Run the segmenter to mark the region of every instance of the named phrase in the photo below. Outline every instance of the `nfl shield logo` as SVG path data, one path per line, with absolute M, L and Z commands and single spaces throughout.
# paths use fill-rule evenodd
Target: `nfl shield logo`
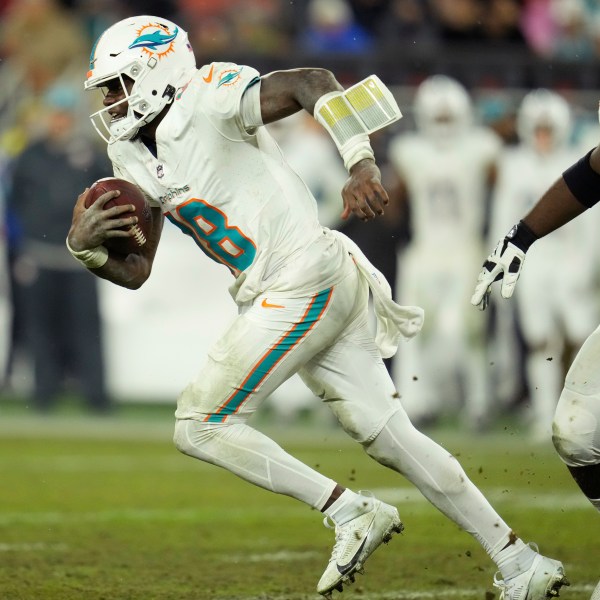
M 157 176 L 159 179 L 163 177 L 164 176 L 164 172 L 163 165 L 161 164 L 157 166 Z

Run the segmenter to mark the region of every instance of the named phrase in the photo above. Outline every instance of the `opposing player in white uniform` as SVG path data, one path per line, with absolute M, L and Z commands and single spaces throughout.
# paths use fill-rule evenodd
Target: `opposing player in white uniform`
M 153 202 L 153 230 L 141 252 L 123 257 L 109 253 L 102 243 L 110 237 L 130 235 L 118 228 L 133 224 L 137 218 L 124 216 L 129 206 L 103 209 L 104 203 L 118 193 L 110 191 L 85 210 L 86 191 L 77 199 L 67 243 L 74 257 L 98 276 L 129 288 L 138 288 L 149 277 L 165 214 L 210 257 L 226 265 L 233 275 L 232 294 L 241 311 L 221 340 L 213 347 L 199 373 L 178 399 L 174 442 L 181 452 L 224 468 L 265 489 L 293 497 L 325 513 L 335 526 L 336 544 L 317 590 L 326 597 L 351 582 L 373 550 L 403 528 L 396 509 L 368 495 L 352 492 L 289 455 L 273 441 L 246 423 L 265 398 L 296 371 L 314 393 L 330 406 L 345 430 L 374 458 L 410 479 L 431 502 L 479 541 L 499 567 L 505 598 L 543 599 L 566 583 L 561 563 L 545 557 L 517 538 L 468 478 L 454 457 L 410 425 L 381 357 L 392 355 L 401 335 L 413 336 L 421 326 L 422 310 L 393 304 L 389 287 L 353 242 L 318 225 L 314 198 L 289 166 L 263 126 L 305 108 L 332 132 L 350 176 L 342 192 L 345 218 L 352 213 L 365 220 L 382 213 L 387 200 L 366 131 L 399 116 L 391 93 L 373 76 L 345 91 L 327 70 L 309 69 L 275 72 L 262 78 L 252 67 L 216 62 L 197 70 L 184 30 L 161 18 L 144 16 L 125 19 L 108 29 L 93 48 L 86 88 L 107 87 L 103 110 L 93 117 L 109 116 L 105 129 L 114 171 L 139 185 Z M 378 332 L 374 340 L 366 319 L 370 287 L 378 317 Z M 165 319 L 178 304 L 165 292 Z
M 597 146 L 564 171 L 542 194 L 535 204 L 516 225 L 512 227 L 506 236 L 500 239 L 495 249 L 483 263 L 471 300 L 472 304 L 483 310 L 488 306 L 493 282 L 499 281 L 502 298 L 511 298 L 522 271 L 526 255 L 533 243 L 569 223 L 600 200 L 600 146 Z M 556 450 L 584 494 L 596 509 L 600 510 L 600 328 L 599 326 L 587 338 L 570 366 L 556 408 L 552 424 L 552 439 Z M 592 600 L 600 598 L 600 581 L 592 595 Z M 563 276 L 561 270 L 556 270 L 555 275 L 560 285 Z M 581 259 L 571 269 L 580 268 Z M 552 263 L 554 256 L 550 255 L 545 258 Z M 597 562 L 598 557 L 590 557 Z
M 487 365 L 482 324 L 472 317 L 467 302 L 481 252 L 489 188 L 493 180 L 495 163 L 501 148 L 500 138 L 490 130 L 474 125 L 471 101 L 466 90 L 458 81 L 443 75 L 435 75 L 425 80 L 416 91 L 414 108 L 417 131 L 398 135 L 390 144 L 389 157 L 410 208 L 411 242 L 399 256 L 399 299 L 411 298 L 423 307 L 427 316 L 423 330 L 415 342 L 401 348 L 401 357 L 395 364 L 395 378 L 405 399 L 405 408 L 412 419 L 427 420 L 452 411 L 462 410 L 467 424 L 476 429 L 485 424 L 488 413 Z
M 563 351 L 579 348 L 597 321 L 597 291 L 594 285 L 594 273 L 597 268 L 596 262 L 581 260 L 581 244 L 590 249 L 597 248 L 595 222 L 590 219 L 572 221 L 553 236 L 545 239 L 533 248 L 528 256 L 529 269 L 523 273 L 521 282 L 515 296 L 521 330 L 527 347 L 526 368 L 531 416 L 531 432 L 534 440 L 550 440 L 552 419 L 564 377 L 562 366 Z M 572 132 L 572 119 L 568 103 L 558 94 L 544 88 L 526 94 L 516 115 L 520 145 L 506 149 L 499 164 L 498 179 L 493 198 L 490 234 L 494 241 L 534 205 L 536 201 L 560 173 L 577 159 L 578 151 L 569 143 Z

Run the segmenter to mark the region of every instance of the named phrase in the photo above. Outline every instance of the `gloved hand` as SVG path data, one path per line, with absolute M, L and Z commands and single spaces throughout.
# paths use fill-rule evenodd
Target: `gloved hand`
M 496 281 L 501 281 L 501 294 L 503 298 L 510 298 L 514 292 L 514 288 L 522 270 L 526 252 L 533 242 L 538 238 L 522 221 L 511 229 L 509 233 L 498 243 L 493 253 L 488 256 L 479 275 L 475 289 L 470 303 L 482 310 L 488 307 L 492 284 Z

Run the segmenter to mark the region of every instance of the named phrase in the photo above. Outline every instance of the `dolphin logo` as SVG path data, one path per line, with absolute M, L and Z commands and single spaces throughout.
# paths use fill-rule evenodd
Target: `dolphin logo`
M 165 34 L 161 28 L 151 33 L 142 35 L 138 37 L 129 45 L 128 49 L 139 48 L 144 48 L 152 51 L 161 46 L 172 43 L 179 31 L 177 27 L 173 34 Z
M 219 81 L 216 87 L 220 87 L 223 85 L 227 86 L 235 83 L 239 79 L 241 71 L 242 71 L 243 67 L 238 70 L 229 70 L 222 72 L 219 76 Z

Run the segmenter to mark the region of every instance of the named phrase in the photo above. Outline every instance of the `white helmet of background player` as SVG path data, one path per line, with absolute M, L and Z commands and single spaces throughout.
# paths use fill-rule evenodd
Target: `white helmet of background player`
M 120 140 L 128 140 L 135 136 L 140 127 L 153 120 L 174 97 L 177 89 L 187 82 L 196 66 L 195 58 L 186 32 L 175 24 L 165 19 L 151 16 L 137 16 L 124 19 L 110 27 L 98 38 L 91 52 L 89 68 L 84 86 L 86 90 L 101 88 L 109 81 L 118 78 L 127 95 L 122 102 L 128 102 L 128 111 L 125 117 L 112 121 L 108 112 L 111 107 L 106 107 L 89 116 L 94 126 L 102 138 L 111 143 Z M 128 77 L 135 82 L 129 95 L 123 77 Z
M 527 94 L 522 101 L 517 114 L 517 133 L 523 142 L 534 147 L 538 147 L 540 143 L 538 135 L 539 130 L 543 129 L 548 131 L 549 137 L 548 149 L 555 149 L 567 143 L 572 131 L 572 115 L 567 101 L 557 93 L 546 89 L 537 89 Z
M 442 140 L 460 134 L 472 123 L 473 115 L 472 103 L 469 95 L 464 86 L 454 79 L 444 75 L 434 75 L 424 80 L 417 89 L 414 104 L 414 115 L 417 126 L 423 133 Z

